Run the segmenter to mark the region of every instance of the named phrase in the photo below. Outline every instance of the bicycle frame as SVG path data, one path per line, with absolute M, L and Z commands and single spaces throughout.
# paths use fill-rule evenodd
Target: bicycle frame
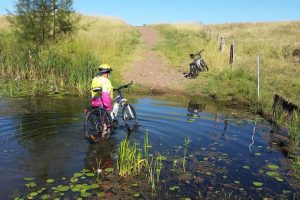
M 132 81 L 131 83 L 124 86 L 122 86 L 116 89 L 118 94 L 113 100 L 114 103 L 112 112 L 110 114 L 113 120 L 116 118 L 119 110 L 120 104 L 122 109 L 126 103 L 127 105 L 127 99 L 124 99 L 123 97 L 122 90 L 123 88 L 127 88 L 128 86 L 132 84 Z M 131 115 L 133 115 L 132 111 L 130 107 L 128 107 L 128 109 Z

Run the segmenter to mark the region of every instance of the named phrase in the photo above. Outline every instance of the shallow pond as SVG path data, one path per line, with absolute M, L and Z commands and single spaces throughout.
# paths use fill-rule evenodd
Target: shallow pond
M 284 153 L 270 124 L 263 119 L 241 109 L 235 109 L 222 106 L 200 99 L 183 99 L 176 97 L 133 97 L 129 99 L 135 107 L 139 120 L 140 127 L 137 132 L 128 135 L 122 123 L 109 140 L 98 144 L 90 144 L 84 137 L 83 128 L 84 114 L 83 109 L 88 106 L 88 101 L 83 98 L 70 96 L 61 98 L 47 97 L 40 98 L 0 99 L 0 199 L 19 197 L 24 197 L 40 188 L 44 188 L 31 197 L 40 199 L 43 193 L 50 193 L 55 189 L 50 180 L 55 180 L 58 184 L 72 177 L 77 172 L 87 169 L 91 170 L 95 162 L 95 153 L 101 162 L 101 168 L 115 168 L 118 154 L 118 144 L 128 136 L 130 140 L 143 144 L 145 133 L 148 132 L 151 149 L 151 154 L 160 153 L 165 157 L 161 172 L 160 183 L 157 187 L 157 194 L 153 196 L 147 191 L 143 192 L 141 185 L 139 189 L 132 189 L 140 192 L 139 198 L 161 198 L 172 199 L 176 198 L 205 199 L 274 198 L 299 198 L 300 180 L 295 178 L 291 169 L 291 162 Z M 120 186 L 112 185 L 101 190 L 112 198 L 122 191 L 117 191 Z M 61 198 L 79 197 L 72 192 L 60 191 Z M 187 153 L 186 158 L 185 170 L 179 161 L 183 158 L 185 149 Z M 133 199 L 131 191 L 127 193 L 123 191 L 126 199 Z M 122 183 L 131 182 L 130 178 L 123 178 Z M 190 142 L 186 149 L 184 143 L 187 138 Z M 85 177 L 81 178 L 85 181 L 93 181 Z

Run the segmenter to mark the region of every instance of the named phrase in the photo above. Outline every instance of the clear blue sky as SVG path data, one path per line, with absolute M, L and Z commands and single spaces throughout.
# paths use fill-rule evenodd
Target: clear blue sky
M 249 22 L 272 21 L 277 21 L 300 20 L 300 0 L 74 0 L 74 9 L 78 12 L 89 15 L 110 16 L 116 16 L 121 18 L 128 23 L 132 25 L 137 25 L 159 23 L 164 22 L 169 23 L 193 21 L 194 22 L 203 22 L 207 24 L 233 22 Z M 0 15 L 6 13 L 6 9 L 13 10 L 13 7 L 15 0 L 0 0 Z

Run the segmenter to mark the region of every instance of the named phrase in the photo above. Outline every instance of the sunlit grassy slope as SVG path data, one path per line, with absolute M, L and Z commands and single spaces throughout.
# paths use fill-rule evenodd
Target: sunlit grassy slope
M 91 80 L 97 71 L 96 67 L 102 63 L 107 63 L 111 65 L 114 70 L 112 77 L 112 81 L 114 85 L 119 85 L 122 81 L 121 75 L 125 69 L 126 64 L 133 58 L 133 52 L 139 42 L 139 36 L 136 30 L 119 19 L 115 18 L 108 18 L 92 16 L 81 16 L 80 30 L 73 36 L 43 49 L 37 60 L 30 59 L 29 51 L 21 47 L 7 25 L 1 22 L 0 31 L 0 45 L 2 49 L 0 60 L 0 77 L 2 81 L 2 91 L 9 92 L 9 96 L 21 93 L 28 94 L 34 94 L 51 90 L 54 88 L 60 92 L 68 90 L 70 93 L 75 88 L 81 93 L 88 90 Z M 2 22 L 6 20 L 2 17 L 0 20 Z
M 300 21 L 293 22 L 267 23 L 246 23 L 215 25 L 204 26 L 197 23 L 192 24 L 156 25 L 154 27 L 159 30 L 166 40 L 157 46 L 157 50 L 167 57 L 171 64 L 182 71 L 187 70 L 190 62 L 189 53 L 195 52 L 204 48 L 203 57 L 209 67 L 210 71 L 203 73 L 195 80 L 191 80 L 186 87 L 187 91 L 192 94 L 203 94 L 217 97 L 220 99 L 237 99 L 248 102 L 255 102 L 257 98 L 257 55 L 260 55 L 261 61 L 261 103 L 269 108 L 271 106 L 273 94 L 276 92 L 300 104 L 300 64 L 298 56 L 293 55 L 300 47 Z M 229 47 L 232 42 L 235 46 L 235 62 L 231 67 L 229 64 Z M 224 53 L 219 51 L 219 38 L 221 35 L 227 38 L 226 48 Z

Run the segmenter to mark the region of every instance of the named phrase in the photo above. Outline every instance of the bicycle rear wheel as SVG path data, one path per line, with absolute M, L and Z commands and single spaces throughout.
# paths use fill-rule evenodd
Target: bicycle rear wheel
M 112 131 L 112 121 L 107 111 L 102 108 L 94 108 L 88 112 L 86 116 L 84 127 L 85 127 L 85 134 L 87 138 L 92 140 L 95 141 L 96 137 L 97 137 L 101 136 L 105 138 L 109 138 L 110 134 Z
M 137 129 L 138 125 L 138 121 L 134 107 L 130 104 L 128 104 L 126 103 L 123 107 L 122 113 L 122 117 L 124 121 L 125 125 L 125 127 L 126 127 L 128 131 L 135 131 L 133 130 Z
M 198 70 L 196 65 L 195 64 L 191 64 L 193 65 L 190 65 L 190 75 L 192 78 L 196 78 L 199 74 L 199 70 Z

